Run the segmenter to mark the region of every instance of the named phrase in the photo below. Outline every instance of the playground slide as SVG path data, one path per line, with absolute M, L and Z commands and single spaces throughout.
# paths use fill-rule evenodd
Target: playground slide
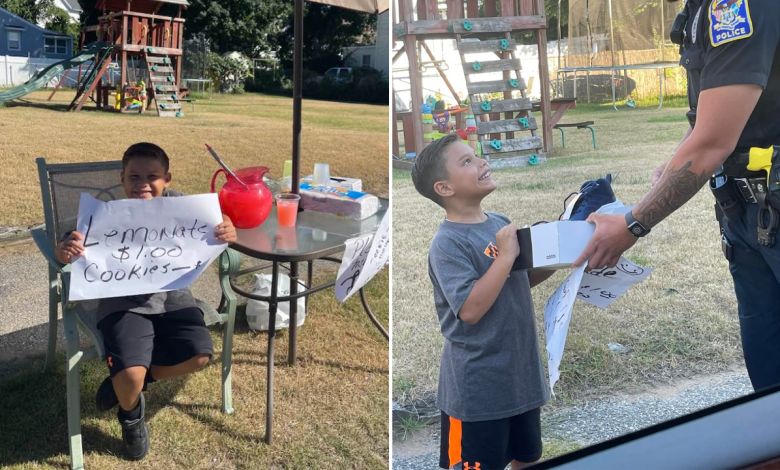
M 111 47 L 108 43 L 102 42 L 97 42 L 89 45 L 72 58 L 53 64 L 42 70 L 25 83 L 21 85 L 0 92 L 0 106 L 2 106 L 8 101 L 20 98 L 46 85 L 49 81 L 57 76 L 61 73 L 90 60 L 95 59 L 99 52 L 107 47 Z

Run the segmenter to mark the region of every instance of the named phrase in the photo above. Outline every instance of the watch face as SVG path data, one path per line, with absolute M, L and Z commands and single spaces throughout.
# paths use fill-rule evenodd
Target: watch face
M 631 232 L 636 236 L 641 236 L 643 231 L 641 227 L 640 226 L 635 224 L 631 228 Z

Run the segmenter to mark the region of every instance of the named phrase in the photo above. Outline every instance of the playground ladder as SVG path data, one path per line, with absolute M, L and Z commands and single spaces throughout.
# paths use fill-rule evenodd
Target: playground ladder
M 179 85 L 176 81 L 174 68 L 171 60 L 164 51 L 153 47 L 148 47 L 144 49 L 144 59 L 147 65 L 148 74 L 150 83 L 148 85 L 152 90 L 152 95 L 155 101 L 158 116 L 163 117 L 183 117 L 184 112 L 180 100 L 181 99 Z
M 509 166 L 510 158 L 513 166 L 541 163 L 546 160 L 542 140 L 537 134 L 538 124 L 531 114 L 532 104 L 526 93 L 526 84 L 522 77 L 520 61 L 515 57 L 516 43 L 511 37 L 511 23 L 507 20 L 499 18 L 484 19 L 480 18 L 455 23 L 452 27 L 454 32 L 466 80 L 472 111 L 477 124 L 477 132 L 482 151 L 482 155 L 490 160 L 493 167 Z M 468 61 L 466 55 L 487 52 L 495 53 L 500 60 L 482 61 Z M 478 75 L 492 72 L 503 72 L 503 79 L 491 81 L 475 81 L 471 79 Z M 462 36 L 477 33 L 482 37 L 477 41 L 463 41 Z M 503 100 L 490 100 L 489 95 L 503 91 Z M 515 138 L 515 132 L 530 132 L 532 136 Z M 512 99 L 512 91 L 519 91 L 521 97 Z M 484 39 L 485 35 L 492 36 L 494 32 L 498 39 Z M 513 70 L 515 78 L 510 75 Z M 500 119 L 504 112 L 504 120 Z
M 106 47 L 97 52 L 91 68 L 87 72 L 84 76 L 79 86 L 77 93 L 69 107 L 69 111 L 80 111 L 83 107 L 87 100 L 91 98 L 92 93 L 101 80 L 111 63 L 112 47 Z

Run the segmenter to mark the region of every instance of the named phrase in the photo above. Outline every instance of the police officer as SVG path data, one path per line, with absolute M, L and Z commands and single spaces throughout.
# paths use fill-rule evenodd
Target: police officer
M 674 153 L 654 174 L 652 188 L 632 211 L 625 215 L 592 215 L 588 220 L 597 224 L 596 232 L 574 266 L 588 262 L 589 269 L 615 265 L 624 251 L 692 197 L 708 182 L 717 196 L 716 211 L 722 226 L 724 252 L 729 260 L 737 298 L 743 349 L 747 368 L 753 387 L 757 390 L 780 383 L 780 244 L 776 239 L 777 226 L 780 221 L 780 182 L 780 158 L 773 158 L 772 146 L 780 143 L 780 0 L 687 0 L 677 32 L 681 47 L 681 64 L 688 71 L 688 94 L 691 111 L 691 126 Z

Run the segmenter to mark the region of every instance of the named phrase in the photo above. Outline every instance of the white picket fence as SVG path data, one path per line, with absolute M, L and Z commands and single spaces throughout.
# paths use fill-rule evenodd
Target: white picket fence
M 56 59 L 33 58 L 10 56 L 0 56 L 0 88 L 17 86 L 26 82 L 38 72 L 55 63 L 60 61 Z M 78 74 L 75 69 L 70 75 L 62 87 L 75 87 L 78 79 Z M 116 79 L 119 73 L 118 69 L 109 69 L 112 83 L 117 83 Z M 48 82 L 47 87 L 54 88 L 59 81 L 61 74 Z M 87 61 L 82 65 L 82 69 L 85 73 L 93 62 Z

